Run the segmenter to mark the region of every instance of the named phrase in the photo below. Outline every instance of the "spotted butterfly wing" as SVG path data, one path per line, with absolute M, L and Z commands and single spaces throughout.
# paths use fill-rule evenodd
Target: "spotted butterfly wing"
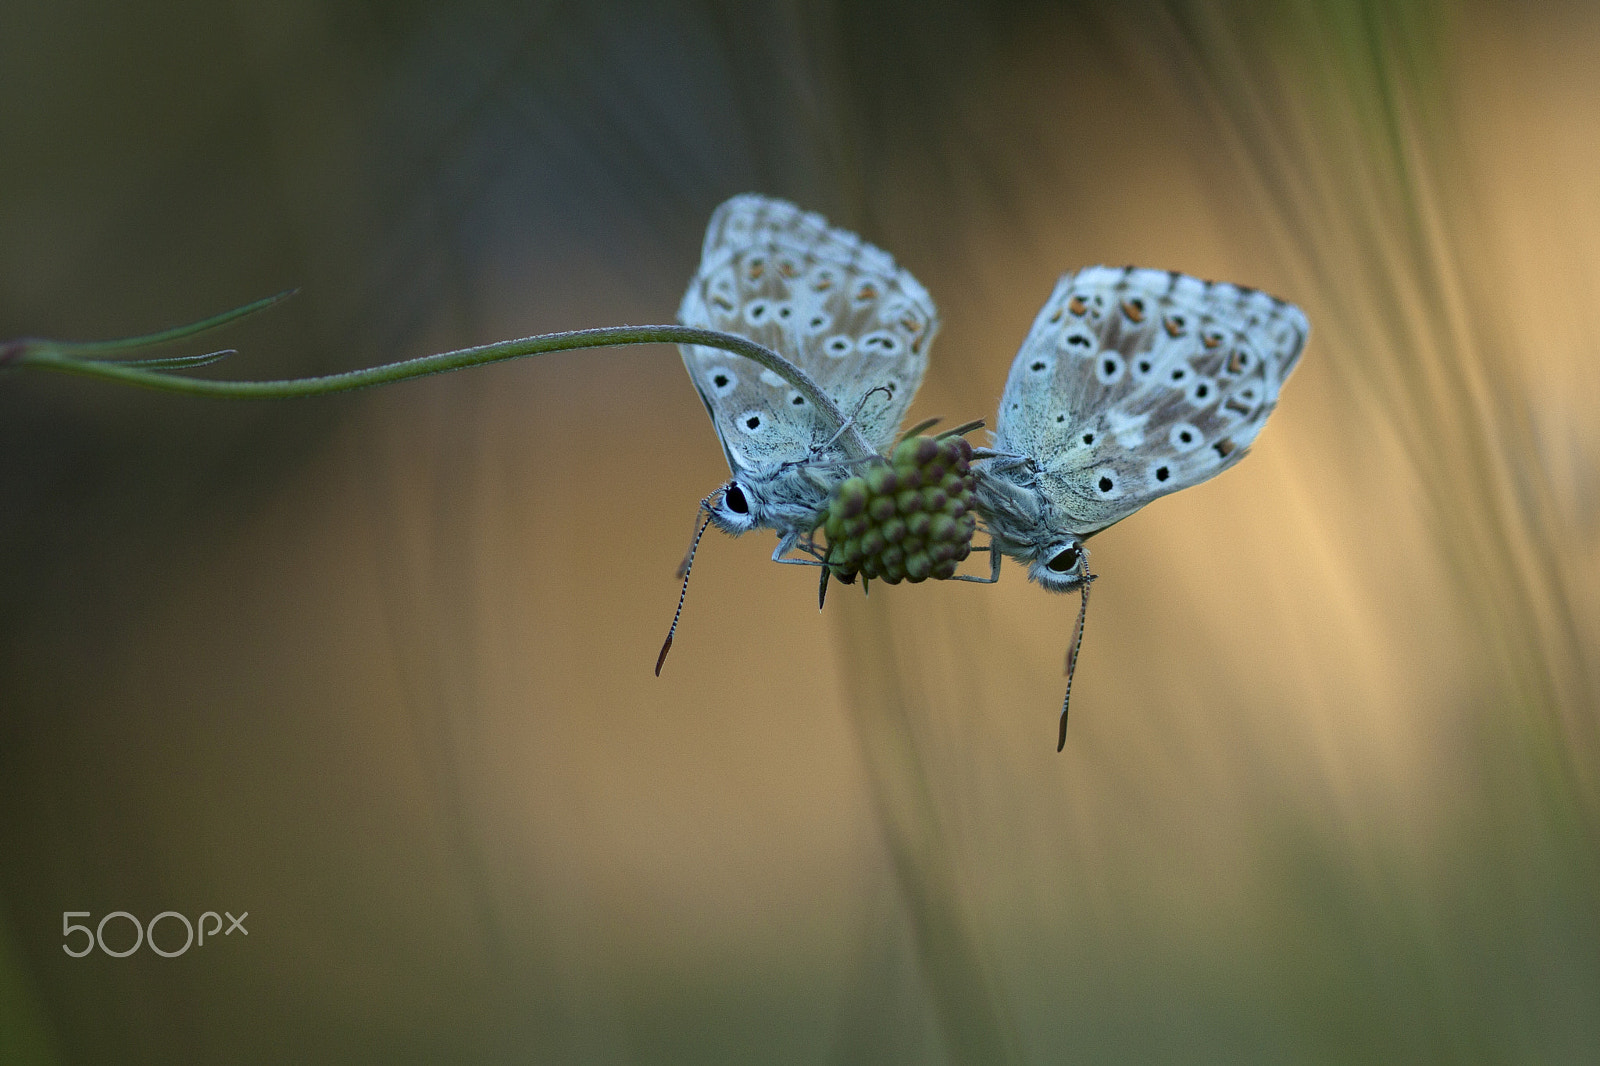
M 1063 276 L 1036 319 L 1011 368 L 998 416 L 994 451 L 1028 459 L 1027 472 L 1013 464 L 1013 480 L 1026 478 L 1042 499 L 1038 518 L 1055 533 L 1088 537 L 1161 496 L 1202 482 L 1239 462 L 1259 434 L 1303 348 L 1310 327 L 1300 309 L 1257 290 L 1157 270 L 1093 267 Z M 1007 469 L 1003 460 L 991 467 L 996 473 Z
M 678 318 L 683 325 L 737 334 L 761 344 L 792 362 L 830 398 L 869 448 L 880 453 L 888 448 L 922 378 L 938 320 L 934 305 L 920 284 L 883 251 L 785 201 L 749 194 L 734 197 L 716 209 L 707 228 L 700 266 L 682 301 Z M 708 524 L 734 536 L 760 527 L 778 533 L 774 561 L 820 564 L 823 558 L 808 536 L 820 523 L 831 492 L 869 456 L 833 415 L 822 411 L 777 373 L 713 347 L 680 345 L 688 372 L 711 417 L 733 476 L 701 504 L 706 514 L 682 567 L 684 589 L 655 668 L 659 676 L 681 614 L 694 553 Z M 821 569 L 820 602 L 830 571 Z M 809 558 L 786 558 L 798 546 Z
M 1161 496 L 1203 482 L 1240 461 L 1261 430 L 1304 346 L 1310 326 L 1300 309 L 1256 290 L 1151 269 L 1091 267 L 1062 277 L 1015 357 L 1002 398 L 992 456 L 978 470 L 976 505 L 992 538 L 991 549 L 1029 564 L 1029 577 L 1054 591 L 1079 591 L 1082 597 L 1067 660 L 1067 688 L 1061 711 L 1058 750 L 1064 745 L 1072 679 L 1083 632 L 1091 581 L 1084 540 Z
M 939 321 L 934 305 L 920 284 L 883 251 L 786 201 L 746 194 L 727 201 L 713 215 L 706 234 L 701 265 L 680 305 L 682 324 L 740 334 L 772 349 L 804 369 L 855 423 L 869 443 L 881 452 L 892 440 L 925 371 L 928 351 Z M 708 410 L 736 478 L 744 472 L 759 481 L 790 463 L 846 458 L 842 439 L 827 447 L 839 430 L 777 374 L 712 347 L 682 346 L 685 364 Z

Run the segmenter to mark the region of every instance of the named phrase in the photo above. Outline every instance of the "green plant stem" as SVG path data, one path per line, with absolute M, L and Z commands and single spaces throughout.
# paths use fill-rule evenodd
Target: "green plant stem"
M 6 344 L 0 364 L 83 376 L 187 395 L 229 399 L 282 399 L 322 395 L 359 389 L 521 357 L 590 348 L 655 343 L 700 345 L 724 350 L 750 360 L 784 378 L 843 431 L 846 441 L 867 456 L 875 451 L 835 403 L 803 370 L 768 348 L 737 335 L 676 325 L 618 326 L 540 335 L 425 356 L 358 370 L 315 377 L 269 381 L 233 381 L 196 378 L 106 360 L 79 358 L 84 351 L 105 352 L 144 347 L 229 321 L 278 299 L 274 297 L 207 322 L 127 341 L 106 341 L 87 345 L 28 339 Z

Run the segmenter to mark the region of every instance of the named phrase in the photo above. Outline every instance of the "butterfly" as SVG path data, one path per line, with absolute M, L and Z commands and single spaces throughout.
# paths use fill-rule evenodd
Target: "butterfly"
M 1014 358 L 1001 401 L 992 448 L 979 453 L 975 506 L 990 536 L 995 577 L 1002 553 L 1027 565 L 1030 579 L 1053 591 L 1080 591 L 1080 608 L 1067 662 L 1067 694 L 1062 707 L 1058 751 L 1064 744 L 1071 682 L 1081 642 L 1090 582 L 1086 540 L 1160 497 L 1205 481 L 1239 462 L 1260 433 L 1305 345 L 1310 325 L 1299 308 L 1254 289 L 1158 270 L 1096 266 L 1062 276 Z
M 754 194 L 734 196 L 716 209 L 707 226 L 700 265 L 680 305 L 679 320 L 683 325 L 738 334 L 772 349 L 799 367 L 848 418 L 852 432 L 774 372 L 718 348 L 680 345 L 686 367 L 718 436 L 733 477 L 701 502 L 706 519 L 699 527 L 682 569 L 685 584 L 701 536 L 709 524 L 733 536 L 757 529 L 773 529 L 779 538 L 773 561 L 820 566 L 822 555 L 809 540 L 834 488 L 865 460 L 888 449 L 926 370 L 929 349 L 939 324 L 936 308 L 924 288 L 887 253 L 789 202 Z M 677 624 L 677 614 L 657 664 L 658 675 Z M 785 558 L 798 547 L 809 558 Z

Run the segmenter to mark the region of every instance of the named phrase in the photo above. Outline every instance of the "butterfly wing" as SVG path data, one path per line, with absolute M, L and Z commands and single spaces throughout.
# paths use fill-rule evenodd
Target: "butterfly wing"
M 683 324 L 738 334 L 769 347 L 804 369 L 848 416 L 855 413 L 864 438 L 880 452 L 887 449 L 926 369 L 928 348 L 939 323 L 934 305 L 920 284 L 883 251 L 786 201 L 748 194 L 735 197 L 717 208 L 708 226 L 701 264 L 682 302 L 678 318 Z M 688 371 L 710 414 L 733 471 L 760 470 L 806 458 L 836 435 L 838 429 L 777 374 L 729 353 L 705 346 L 680 346 Z M 833 446 L 831 457 L 842 457 L 842 445 Z
M 1155 270 L 1093 267 L 1063 276 L 1036 319 L 1011 368 L 997 421 L 995 451 L 1033 458 L 1037 465 L 1036 482 L 1061 530 L 1085 536 L 1114 523 L 1158 497 L 1203 482 L 1238 462 L 1259 434 L 1306 342 L 1309 326 L 1299 308 L 1253 289 Z

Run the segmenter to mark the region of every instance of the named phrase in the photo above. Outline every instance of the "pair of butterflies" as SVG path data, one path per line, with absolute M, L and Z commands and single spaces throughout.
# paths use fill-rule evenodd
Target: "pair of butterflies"
M 990 575 L 965 580 L 997 581 L 1002 554 L 1027 565 L 1030 579 L 1053 591 L 1082 594 L 1068 660 L 1058 748 L 1064 744 L 1072 680 L 1091 584 L 1085 540 L 1161 496 L 1203 482 L 1240 461 L 1261 430 L 1305 344 L 1309 326 L 1300 309 L 1256 290 L 1150 269 L 1092 267 L 1062 276 L 1020 348 L 1007 379 L 990 448 L 974 450 L 975 508 L 989 537 Z M 720 205 L 709 222 L 701 263 L 678 312 L 681 324 L 743 335 L 789 359 L 849 417 L 857 435 L 774 372 L 714 347 L 682 346 L 683 359 L 718 433 L 733 477 L 701 503 L 706 514 L 684 566 L 684 584 L 699 538 L 709 523 L 734 536 L 760 527 L 777 531 L 776 561 L 821 566 L 822 553 L 810 538 L 834 488 L 891 445 L 922 377 L 940 320 L 924 287 L 881 250 L 786 201 L 743 194 Z

